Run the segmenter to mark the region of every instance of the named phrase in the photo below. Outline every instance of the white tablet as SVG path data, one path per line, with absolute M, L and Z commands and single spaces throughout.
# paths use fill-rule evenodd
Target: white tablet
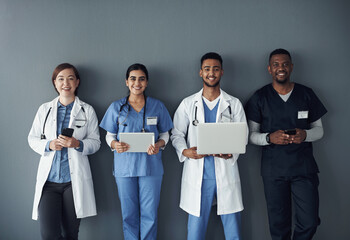
M 154 133 L 152 132 L 147 132 L 145 133 L 142 132 L 138 133 L 119 133 L 119 140 L 122 142 L 126 143 L 131 146 L 127 152 L 147 152 L 148 147 L 152 144 L 153 146 L 154 144 Z
M 226 154 L 241 153 L 245 153 L 246 149 L 247 139 L 247 124 L 244 122 L 229 122 L 225 123 L 198 123 L 197 142 L 197 154 Z

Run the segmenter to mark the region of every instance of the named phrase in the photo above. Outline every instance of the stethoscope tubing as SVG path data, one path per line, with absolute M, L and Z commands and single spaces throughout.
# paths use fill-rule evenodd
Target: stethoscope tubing
M 197 111 L 198 107 L 196 105 L 195 107 L 195 117 L 193 121 L 192 120 L 192 124 L 195 126 L 198 126 L 199 122 L 197 118 Z M 231 119 L 232 110 L 231 112 L 231 106 L 229 104 L 228 109 L 229 107 L 230 121 Z
M 130 95 L 129 94 L 126 98 L 125 104 L 121 105 L 118 116 L 119 116 L 120 116 L 120 114 L 125 106 L 129 107 L 128 108 L 128 109 L 125 119 L 121 122 L 119 122 L 119 117 L 118 117 L 117 122 L 118 125 L 122 125 L 122 123 L 125 127 L 126 125 L 125 123 L 126 121 L 130 111 L 130 106 L 128 102 L 129 98 Z M 145 100 L 143 116 L 143 122 L 141 132 L 145 132 L 145 122 L 146 108 L 147 98 L 145 94 L 144 95 L 144 100 Z
M 45 120 L 43 126 L 41 137 L 41 140 L 46 139 L 45 132 L 45 128 L 48 117 L 51 111 L 52 107 L 50 107 L 46 115 Z M 83 106 L 81 106 L 81 108 L 85 115 L 85 119 L 86 117 L 86 115 L 85 110 Z

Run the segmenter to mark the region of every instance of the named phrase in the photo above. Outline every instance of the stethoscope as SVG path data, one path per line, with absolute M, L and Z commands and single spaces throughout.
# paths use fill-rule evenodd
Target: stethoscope
M 127 126 L 127 124 L 125 123 L 128 117 L 130 110 L 130 105 L 128 104 L 129 96 L 131 95 L 128 95 L 125 102 L 120 108 L 119 113 L 118 115 L 120 116 L 120 114 L 125 106 L 126 107 L 128 108 L 127 113 L 125 119 L 121 122 L 119 122 L 119 117 L 118 117 L 117 122 L 118 126 L 119 125 Z M 144 96 L 144 100 L 145 102 L 144 107 L 143 118 L 143 122 L 141 132 L 146 132 L 145 129 L 145 122 L 146 106 L 146 100 L 147 98 L 145 94 Z
M 83 106 L 81 106 L 81 108 L 84 114 L 84 117 L 85 119 L 75 119 L 76 122 L 81 124 L 77 124 L 76 127 L 78 128 L 82 127 L 86 124 L 86 115 L 85 110 Z M 45 132 L 45 126 L 49 115 L 51 111 L 52 107 L 50 107 L 45 118 L 45 119 L 42 132 L 41 136 L 41 140 L 42 140 L 46 139 Z
M 192 124 L 195 126 L 198 126 L 199 122 L 197 118 L 197 108 L 199 107 L 195 106 L 195 117 L 193 121 L 192 120 Z M 228 107 L 229 109 L 230 121 L 232 120 L 231 113 L 232 113 L 230 104 Z M 222 116 L 222 113 L 221 114 Z

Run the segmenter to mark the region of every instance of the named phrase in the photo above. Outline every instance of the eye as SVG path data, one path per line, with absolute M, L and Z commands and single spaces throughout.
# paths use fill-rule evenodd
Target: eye
M 65 79 L 62 77 L 57 78 L 58 81 L 63 81 Z
M 141 77 L 140 76 L 139 81 L 145 81 L 147 79 L 145 77 Z

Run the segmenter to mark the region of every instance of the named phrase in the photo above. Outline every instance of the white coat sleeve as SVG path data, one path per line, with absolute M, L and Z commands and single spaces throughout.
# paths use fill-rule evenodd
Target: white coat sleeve
M 88 120 L 87 127 L 87 133 L 85 137 L 81 141 L 83 142 L 84 146 L 83 150 L 82 155 L 89 155 L 94 153 L 99 150 L 101 142 L 100 141 L 100 137 L 98 124 L 98 120 L 95 112 L 93 108 L 89 107 L 86 111 L 87 111 Z
M 46 113 L 45 108 L 42 104 L 39 108 L 34 119 L 33 123 L 28 136 L 28 142 L 30 147 L 36 152 L 41 155 L 49 154 L 49 152 L 45 152 L 45 148 L 49 140 L 50 139 L 41 139 L 42 130 L 45 119 L 47 112 Z
M 236 104 L 232 104 L 233 106 L 232 105 L 233 122 L 242 122 L 246 123 L 247 127 L 246 135 L 245 140 L 246 144 L 248 144 L 248 140 L 249 130 L 247 123 L 247 122 L 244 109 L 240 101 L 239 100 L 234 103 Z M 237 160 L 239 156 L 239 154 L 235 153 L 237 154 L 231 154 L 234 155 L 230 158 L 226 160 L 230 162 L 233 166 Z
M 189 118 L 184 101 L 182 101 L 175 113 L 173 122 L 174 126 L 172 130 L 172 134 L 170 138 L 178 156 L 180 162 L 184 162 L 184 161 L 189 158 L 186 157 L 182 154 L 183 150 L 187 149 L 188 148 L 186 140 L 186 137 L 188 129 L 190 122 Z

